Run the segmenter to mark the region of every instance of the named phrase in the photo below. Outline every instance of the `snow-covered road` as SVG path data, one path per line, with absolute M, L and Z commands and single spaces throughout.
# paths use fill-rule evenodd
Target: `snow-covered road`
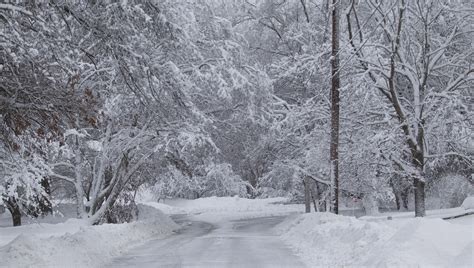
M 207 222 L 190 220 L 187 216 L 178 216 L 174 220 L 184 226 L 177 234 L 165 239 L 152 240 L 127 252 L 122 256 L 113 260 L 110 267 L 236 267 L 301 267 L 305 266 L 280 239 L 270 230 L 285 218 L 278 216 L 245 219 L 223 222 L 215 225 Z

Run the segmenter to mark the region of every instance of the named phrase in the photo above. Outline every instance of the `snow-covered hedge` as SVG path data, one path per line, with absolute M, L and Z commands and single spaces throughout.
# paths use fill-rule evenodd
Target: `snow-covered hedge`
M 104 265 L 112 258 L 116 256 L 134 244 L 169 234 L 178 227 L 169 217 L 158 210 L 149 206 L 139 205 L 139 218 L 136 222 L 121 224 L 105 224 L 97 226 L 90 226 L 85 222 L 75 233 L 68 233 L 66 230 L 77 229 L 78 220 L 70 220 L 65 223 L 58 224 L 58 228 L 63 228 L 64 232 L 47 237 L 41 236 L 42 228 L 37 226 L 23 226 L 25 232 L 16 237 L 13 241 L 0 248 L 0 254 L 1 266 L 12 267 L 69 267 L 73 265 L 77 267 L 99 267 Z M 1 228 L 0 233 L 7 232 L 11 228 Z M 69 224 L 75 228 L 68 228 Z

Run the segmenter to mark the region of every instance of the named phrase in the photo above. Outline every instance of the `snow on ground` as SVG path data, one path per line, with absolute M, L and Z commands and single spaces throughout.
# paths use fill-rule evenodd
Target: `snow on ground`
M 453 223 L 440 219 L 419 218 L 387 220 L 383 221 L 370 221 L 326 213 L 312 213 L 290 217 L 284 222 L 276 227 L 276 231 L 280 234 L 283 240 L 298 252 L 309 266 L 338 266 L 391 267 L 473 267 L 473 225 L 465 225 L 464 219 L 461 224 Z
M 148 240 L 166 236 L 178 227 L 168 216 L 157 210 L 148 206 L 140 205 L 139 218 L 137 222 L 122 224 L 106 224 L 98 226 L 89 226 L 85 221 L 70 219 L 63 223 L 53 224 L 34 224 L 17 227 L 10 227 L 0 228 L 0 258 L 2 267 L 68 267 L 72 265 L 78 267 L 100 267 L 113 257 L 134 245 Z
M 426 211 L 426 218 L 445 218 L 462 215 L 463 214 L 474 214 L 474 208 L 468 208 L 466 209 L 462 207 L 456 207 L 456 208 L 429 210 Z M 387 212 L 381 213 L 377 215 L 371 216 L 364 216 L 359 218 L 361 219 L 375 221 L 381 220 L 385 220 L 389 217 L 392 217 L 393 219 L 412 218 L 416 215 L 413 211 L 409 212 L 390 211 L 392 212 Z
M 287 245 L 294 249 L 307 265 L 311 267 L 323 266 L 406 267 L 473 267 L 473 237 L 474 215 L 448 220 L 439 219 L 447 216 L 460 215 L 473 210 L 466 200 L 465 207 L 441 210 L 427 211 L 428 218 L 414 218 L 412 212 L 398 213 L 385 213 L 375 217 L 365 217 L 359 218 L 323 213 L 301 214 L 305 206 L 297 204 L 284 204 L 287 200 L 283 198 L 259 199 L 249 199 L 234 197 L 210 197 L 193 200 L 167 200 L 163 203 L 142 201 L 139 221 L 127 224 L 89 226 L 83 221 L 70 219 L 65 222 L 56 224 L 38 223 L 25 226 L 0 228 L 0 258 L 3 266 L 68 266 L 72 265 L 97 267 L 106 264 L 111 258 L 119 255 L 134 246 L 141 245 L 147 241 L 168 235 L 178 227 L 170 218 L 159 211 L 169 214 L 187 214 L 186 218 L 210 223 L 223 233 L 232 231 L 237 220 L 273 216 L 287 216 L 286 220 L 273 229 Z M 388 215 L 392 216 L 394 220 L 387 220 Z
M 296 251 L 309 267 L 339 267 L 343 266 L 384 267 L 454 267 L 473 267 L 473 239 L 472 217 L 468 216 L 447 221 L 439 218 L 464 214 L 472 209 L 457 208 L 427 211 L 428 218 L 414 218 L 413 212 L 393 212 L 370 217 L 357 218 L 326 213 L 320 213 L 300 214 L 305 208 L 301 205 L 284 205 L 285 199 L 247 199 L 235 197 L 211 197 L 194 200 L 169 200 L 164 203 L 147 203 L 153 206 L 172 214 L 187 214 L 198 220 L 210 222 L 219 226 L 224 231 L 226 227 L 231 228 L 230 221 L 240 218 L 246 218 L 283 215 L 288 215 L 287 219 L 274 229 L 286 243 Z M 387 216 L 392 216 L 394 220 L 387 220 Z
M 76 211 L 76 207 L 75 203 L 67 201 L 61 203 L 55 204 L 55 210 L 53 215 L 42 216 L 37 218 L 22 217 L 22 225 L 39 224 L 46 224 L 61 223 L 66 221 L 71 218 L 75 218 L 77 214 Z M 12 226 L 12 220 L 10 212 L 6 208 L 4 213 L 0 213 L 0 227 L 8 227 Z
M 285 204 L 288 198 L 249 199 L 236 197 L 209 197 L 192 200 L 178 199 L 165 200 L 164 203 L 150 202 L 142 202 L 145 204 L 156 208 L 168 214 L 190 214 L 194 220 L 206 221 L 216 223 L 232 220 L 241 219 L 285 215 L 292 213 L 301 212 L 305 210 L 303 204 Z
M 453 219 L 450 219 L 449 222 L 456 224 L 458 224 L 470 226 L 474 229 L 474 215 L 468 215 L 470 216 L 461 217 Z

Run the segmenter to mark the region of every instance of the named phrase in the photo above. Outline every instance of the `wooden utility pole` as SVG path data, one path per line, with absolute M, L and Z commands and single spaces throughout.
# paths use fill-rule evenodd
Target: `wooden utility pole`
M 339 123 L 340 95 L 339 56 L 339 10 L 340 0 L 332 0 L 332 40 L 331 63 L 331 126 L 330 157 L 330 168 L 332 192 L 331 195 L 331 208 L 333 213 L 338 214 L 339 184 L 339 158 L 338 154 L 339 138 Z

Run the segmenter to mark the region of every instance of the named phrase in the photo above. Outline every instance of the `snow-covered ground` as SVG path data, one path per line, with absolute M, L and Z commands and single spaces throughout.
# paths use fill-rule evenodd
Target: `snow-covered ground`
M 458 216 L 465 214 L 474 214 L 474 209 L 468 208 L 470 209 L 465 209 L 462 207 L 458 207 L 456 208 L 429 210 L 426 211 L 426 218 L 448 218 Z M 393 219 L 413 218 L 415 215 L 413 211 L 409 212 L 402 212 L 395 211 L 391 212 L 387 212 L 381 213 L 377 215 L 371 216 L 364 216 L 359 218 L 361 219 L 375 221 L 382 220 L 386 220 L 389 216 Z
M 139 221 L 127 224 L 106 224 L 98 226 L 89 226 L 87 222 L 70 218 L 75 215 L 70 208 L 66 208 L 66 217 L 49 217 L 32 220 L 23 218 L 24 225 L 19 227 L 2 227 L 11 225 L 11 220 L 7 212 L 0 216 L 0 267 L 27 267 L 40 266 L 49 267 L 53 266 L 64 267 L 73 265 L 77 267 L 101 267 L 107 264 L 113 258 L 124 255 L 130 249 L 138 247 L 151 240 L 159 240 L 170 235 L 175 230 L 179 228 L 166 214 L 186 214 L 190 220 L 209 222 L 221 230 L 231 230 L 232 221 L 268 216 L 284 215 L 301 211 L 303 207 L 299 205 L 282 205 L 287 199 L 279 198 L 253 200 L 234 197 L 212 197 L 193 200 L 166 200 L 166 203 L 144 202 L 140 206 Z M 280 242 L 284 249 L 284 244 Z
M 365 267 L 473 267 L 473 246 L 474 242 L 473 231 L 474 224 L 472 215 L 447 221 L 439 218 L 396 218 L 392 220 L 377 221 L 360 219 L 326 213 L 312 213 L 291 217 L 275 228 L 281 236 L 304 260 L 309 266 L 336 267 L 348 266 Z
M 89 226 L 84 222 L 72 219 L 59 223 L 38 223 L 17 227 L 0 227 L 0 266 L 14 267 L 43 266 L 114 267 L 121 263 L 127 266 L 147 266 L 156 267 L 158 261 L 163 265 L 218 267 L 242 264 L 261 267 L 289 264 L 298 266 L 305 264 L 310 267 L 358 266 L 373 267 L 473 267 L 473 237 L 474 215 L 442 221 L 444 216 L 460 215 L 473 209 L 467 203 L 460 208 L 430 211 L 427 218 L 413 218 L 411 213 L 393 213 L 372 217 L 359 218 L 322 213 L 303 214 L 303 205 L 285 204 L 285 198 L 257 199 L 253 200 L 235 197 L 211 197 L 194 200 L 167 200 L 163 203 L 141 201 L 145 204 L 140 206 L 140 219 L 135 223 L 111 225 Z M 171 214 L 181 225 L 181 230 L 172 233 L 179 228 L 166 214 Z
M 474 216 L 467 216 L 446 221 L 441 218 L 454 216 L 472 212 L 472 208 L 468 206 L 457 208 L 427 211 L 428 217 L 423 219 L 415 218 L 413 212 L 393 212 L 357 219 L 353 217 L 335 215 L 328 213 L 320 213 L 302 214 L 304 207 L 300 205 L 284 205 L 284 199 L 275 199 L 251 200 L 231 197 L 221 198 L 212 197 L 195 200 L 169 200 L 164 203 L 148 203 L 168 213 L 189 215 L 194 219 L 213 223 L 221 229 L 228 230 L 233 220 L 256 217 L 286 215 L 286 220 L 273 229 L 281 239 L 294 250 L 309 267 L 339 267 L 343 266 L 384 267 L 452 267 L 473 267 L 473 236 Z M 387 220 L 388 216 L 392 216 L 393 220 Z
M 180 199 L 166 200 L 161 203 L 143 201 L 144 204 L 154 207 L 168 214 L 185 214 L 189 215 L 196 220 L 211 222 L 217 224 L 231 220 L 260 217 L 287 215 L 291 213 L 298 213 L 305 210 L 303 204 L 285 204 L 288 200 L 284 198 L 250 199 L 236 197 L 210 197 L 191 200 Z
M 110 259 L 119 255 L 128 249 L 145 241 L 169 235 L 178 227 L 168 216 L 153 208 L 141 205 L 140 208 L 139 221 L 126 224 L 106 224 L 98 226 L 91 226 L 85 221 L 70 219 L 62 223 L 53 224 L 43 223 L 37 223 L 16 227 L 6 227 L 0 228 L 0 267 L 99 267 L 107 263 Z

